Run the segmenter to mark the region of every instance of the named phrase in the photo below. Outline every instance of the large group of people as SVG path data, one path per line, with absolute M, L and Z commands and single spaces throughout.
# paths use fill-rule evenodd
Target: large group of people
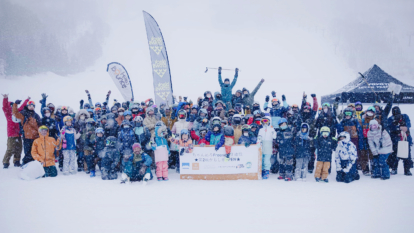
M 346 103 L 346 109 L 339 108 L 341 100 L 338 96 L 333 104 L 324 103 L 319 107 L 316 95 L 311 93 L 312 103 L 308 102 L 305 92 L 299 104 L 288 104 L 285 94 L 279 100 L 274 91 L 266 97 L 263 107 L 254 97 L 265 80 L 263 78 L 251 93 L 247 88 L 233 92 L 238 76 L 237 68 L 232 83 L 228 78 L 223 81 L 219 67 L 218 78 L 221 92 L 207 92 L 194 103 L 185 97 L 174 98 L 174 104 L 160 103 L 158 107 L 151 98 L 142 102 L 128 101 L 121 103 L 115 100 L 112 106 L 109 106 L 110 90 L 103 103 L 97 102 L 93 104 L 90 93 L 86 91 L 89 102 L 80 101 L 80 110 L 76 112 L 67 106 L 57 106 L 47 102 L 47 94 L 42 94 L 40 114 L 36 113 L 36 103 L 29 97 L 24 101 L 18 100 L 10 102 L 7 94 L 3 95 L 3 108 L 7 121 L 7 149 L 3 161 L 4 169 L 9 168 L 11 156 L 15 167 L 23 166 L 35 160 L 43 165 L 45 172 L 44 177 L 55 177 L 58 173 L 55 162 L 64 176 L 84 172 L 95 178 L 97 170 L 104 180 L 117 179 L 121 173 L 121 183 L 136 181 L 147 181 L 153 179 L 152 169 L 158 181 L 168 181 L 168 169 L 174 169 L 180 173 L 180 155 L 191 152 L 194 146 L 212 145 L 216 151 L 221 147 L 226 147 L 226 153 L 223 157 L 223 162 L 229 161 L 231 145 L 239 144 L 248 147 L 254 143 L 262 147 L 262 179 L 268 179 L 270 173 L 279 174 L 278 179 L 287 181 L 306 180 L 307 173 L 313 174 L 317 182 L 328 182 L 333 155 L 336 166 L 336 181 L 348 183 L 360 178 L 359 169 L 363 175 L 384 180 L 397 173 L 399 159 L 403 160 L 404 175 L 411 176 L 410 170 L 413 166 L 410 149 L 407 157 L 398 157 L 398 142 L 405 140 L 412 146 L 411 126 L 409 116 L 402 113 L 398 106 L 392 107 L 394 95 L 390 93 L 385 108 L 378 102 L 364 110 L 362 102 Z M 24 150 L 24 157 L 20 165 L 22 149 Z

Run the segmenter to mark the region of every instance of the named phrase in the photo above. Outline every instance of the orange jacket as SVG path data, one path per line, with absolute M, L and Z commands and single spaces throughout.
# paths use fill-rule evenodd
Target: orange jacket
M 13 114 L 16 118 L 21 120 L 21 124 L 23 125 L 24 134 L 24 138 L 29 139 L 34 139 L 38 138 L 38 129 L 41 125 L 41 120 L 38 114 L 34 112 L 31 115 L 28 111 L 24 110 L 19 112 L 17 106 L 17 104 L 13 104 L 13 106 L 12 110 Z
M 39 132 L 40 137 L 35 140 L 34 141 L 32 147 L 31 153 L 33 158 L 38 161 L 42 163 L 44 167 L 54 166 L 55 164 L 55 160 L 54 151 L 57 145 L 59 146 L 58 149 L 62 148 L 61 147 L 61 143 L 53 138 L 48 136 L 49 134 L 48 132 L 46 136 L 42 136 Z

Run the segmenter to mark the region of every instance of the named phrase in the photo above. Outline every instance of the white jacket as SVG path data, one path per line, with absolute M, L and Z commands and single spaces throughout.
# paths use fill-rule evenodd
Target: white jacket
M 263 125 L 263 128 L 260 129 L 258 133 L 258 143 L 261 143 L 262 145 L 262 154 L 271 155 L 273 152 L 273 140 L 276 139 L 276 132 L 271 124 L 271 122 L 270 117 L 265 117 L 270 120 L 269 125 Z
M 349 161 L 347 166 L 345 169 L 349 171 L 355 162 L 357 158 L 357 150 L 355 145 L 350 141 L 350 137 L 349 133 L 344 131 L 338 136 L 338 140 L 341 136 L 345 135 L 346 139 L 339 141 L 336 149 L 335 158 L 336 163 L 337 171 L 341 170 L 341 160 L 344 161 L 348 160 Z

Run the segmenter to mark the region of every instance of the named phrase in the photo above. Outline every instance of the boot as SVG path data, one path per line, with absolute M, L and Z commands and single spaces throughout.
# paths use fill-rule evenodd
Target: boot
M 280 180 L 284 180 L 285 178 L 285 177 L 281 175 L 277 178 Z
M 8 169 L 10 164 L 6 163 L 5 162 L 3 169 Z
M 309 168 L 308 173 L 312 174 L 313 173 L 313 169 L 310 169 Z
M 82 171 L 82 168 L 78 166 L 78 167 L 77 171 L 80 172 Z
M 269 177 L 269 170 L 262 170 L 262 179 L 268 179 Z
M 16 161 L 15 163 L 14 161 L 14 167 L 20 167 L 21 166 L 20 161 Z
M 409 168 L 405 168 L 404 171 L 404 175 L 408 176 L 412 176 L 412 173 L 411 173 Z
M 162 177 L 158 177 L 157 180 L 159 181 L 163 181 L 163 178 Z
M 121 175 L 121 184 L 130 183 L 130 179 L 127 174 L 123 173 Z
M 163 178 L 164 181 L 168 181 L 169 179 L 166 177 Z
M 95 171 L 91 171 L 90 174 L 91 172 L 90 176 L 91 178 L 96 176 L 95 173 Z
M 323 183 L 328 183 L 329 182 L 328 179 L 324 179 L 320 181 Z
M 397 173 L 397 170 L 396 169 L 392 169 L 391 173 L 389 174 L 394 175 L 398 174 Z
M 288 177 L 284 177 L 286 178 L 283 180 L 288 181 L 292 181 L 292 178 Z
M 320 182 L 321 179 L 319 178 L 315 178 L 316 182 Z
M 368 164 L 367 166 L 363 171 L 363 175 L 368 176 L 370 176 L 371 175 L 369 169 Z

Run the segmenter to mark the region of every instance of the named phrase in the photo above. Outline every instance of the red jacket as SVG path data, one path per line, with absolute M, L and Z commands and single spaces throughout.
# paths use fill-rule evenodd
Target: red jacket
M 11 102 L 8 101 L 8 98 L 4 98 L 3 101 L 3 109 L 7 122 L 7 133 L 8 137 L 19 137 L 20 135 L 20 127 L 19 123 L 16 123 L 12 121 L 12 111 Z M 26 105 L 29 100 L 27 98 L 23 103 L 18 109 L 18 111 L 22 111 Z
M 192 139 L 196 140 L 197 141 L 197 145 L 203 144 L 203 143 L 207 145 L 211 145 L 209 144 L 211 143 L 204 138 L 199 137 L 201 136 L 196 135 L 195 131 L 193 130 L 192 129 L 191 134 Z

